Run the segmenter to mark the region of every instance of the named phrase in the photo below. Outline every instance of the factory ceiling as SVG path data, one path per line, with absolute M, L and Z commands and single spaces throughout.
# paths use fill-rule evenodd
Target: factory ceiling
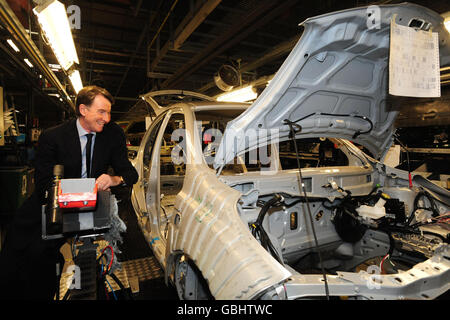
M 107 88 L 117 100 L 114 108 L 113 119 L 121 119 L 135 105 L 141 95 L 154 90 L 180 89 L 193 91 L 212 96 L 222 93 L 213 79 L 223 65 L 228 65 L 237 70 L 242 84 L 273 75 L 278 69 L 302 34 L 300 23 L 309 17 L 347 8 L 377 4 L 403 2 L 395 1 L 318 0 L 314 1 L 286 0 L 155 0 L 150 1 L 136 0 L 71 0 L 61 0 L 66 6 L 75 5 L 80 8 L 80 27 L 72 31 L 80 62 L 79 68 L 84 85 L 95 84 Z M 10 6 L 25 29 L 31 30 L 31 37 L 44 58 L 50 63 L 57 63 L 50 48 L 42 39 L 38 22 L 31 9 L 36 4 L 27 0 L 7 0 Z M 22 72 L 19 80 L 14 69 L 14 55 L 5 53 L 8 49 L 2 44 L 0 72 L 4 78 L 18 83 L 18 89 L 23 77 Z M 412 1 L 440 13 L 450 11 L 450 3 L 446 0 Z M 62 84 L 68 83 L 63 74 L 55 71 Z M 0 34 L 4 40 L 8 33 L 2 29 Z M 74 95 L 70 87 L 69 94 Z

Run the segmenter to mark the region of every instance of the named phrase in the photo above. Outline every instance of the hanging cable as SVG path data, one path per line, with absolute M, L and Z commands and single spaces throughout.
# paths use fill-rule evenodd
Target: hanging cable
M 282 259 L 272 243 L 269 237 L 263 227 L 263 222 L 264 218 L 270 207 L 281 201 L 283 201 L 283 197 L 277 194 L 273 198 L 266 202 L 261 209 L 256 220 L 252 225 L 253 228 L 252 233 L 255 238 L 258 237 L 263 248 L 267 250 L 280 264 L 284 264 Z
M 290 126 L 290 131 L 289 138 L 293 141 L 295 149 L 296 154 L 296 158 L 299 172 L 299 193 L 301 188 L 303 192 L 305 200 L 310 221 L 313 233 L 315 243 L 319 258 L 320 264 L 325 285 L 325 292 L 328 301 L 330 299 L 329 295 L 329 291 L 327 279 L 323 264 L 321 253 L 318 242 L 313 220 L 309 203 L 305 187 L 303 183 L 303 179 L 301 169 L 299 156 L 297 144 L 295 137 L 296 133 L 294 126 L 298 129 L 297 133 L 301 131 L 301 126 L 285 118 L 284 123 Z
M 102 251 L 99 259 L 98 260 L 102 258 L 106 249 L 110 249 L 111 255 L 110 261 L 107 267 L 103 272 L 103 274 L 109 273 L 111 270 L 112 265 L 113 263 L 114 257 L 114 253 L 113 248 L 109 245 L 108 244 Z
M 417 194 L 414 200 L 413 205 L 413 210 L 406 223 L 406 227 L 411 227 L 411 224 L 415 217 L 415 214 L 416 210 L 421 209 L 429 210 L 433 212 L 433 217 L 439 216 L 439 210 L 435 202 L 436 199 L 428 192 L 425 189 L 421 188 L 421 189 Z M 427 198 L 430 203 L 430 208 L 423 208 L 418 206 L 419 201 L 421 197 Z
M 110 276 L 116 283 L 120 288 L 127 296 L 128 300 L 134 300 L 130 292 L 125 288 L 123 284 L 119 279 L 114 273 L 111 273 Z
M 105 277 L 105 280 L 108 285 L 109 286 L 114 298 L 116 301 L 118 300 L 116 295 L 111 285 L 107 279 Z
M 388 254 L 390 253 L 386 254 L 382 260 L 381 260 L 379 268 L 380 268 L 382 274 L 385 273 L 384 268 L 383 270 L 383 265 L 386 259 L 389 258 L 390 255 Z

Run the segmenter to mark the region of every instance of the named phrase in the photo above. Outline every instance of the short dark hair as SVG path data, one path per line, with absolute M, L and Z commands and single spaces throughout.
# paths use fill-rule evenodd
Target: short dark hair
M 77 95 L 75 104 L 76 108 L 76 113 L 77 117 L 80 117 L 81 115 L 79 108 L 80 105 L 83 104 L 87 106 L 90 106 L 94 100 L 97 95 L 101 95 L 111 102 L 111 104 L 114 104 L 114 99 L 112 95 L 105 89 L 94 85 L 90 86 L 87 86 L 83 88 L 79 91 Z

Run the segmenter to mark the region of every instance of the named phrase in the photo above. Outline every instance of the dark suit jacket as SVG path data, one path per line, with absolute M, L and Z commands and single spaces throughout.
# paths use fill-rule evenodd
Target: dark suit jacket
M 41 232 L 41 206 L 45 201 L 45 192 L 51 186 L 53 179 L 53 167 L 57 164 L 64 164 L 64 178 L 81 178 L 81 147 L 75 120 L 71 120 L 62 124 L 44 131 L 39 138 L 37 154 L 35 165 L 35 192 L 25 201 L 16 214 L 8 232 L 12 244 L 18 248 L 29 245 L 35 238 L 39 240 Z M 116 123 L 108 123 L 101 133 L 97 133 L 94 148 L 92 163 L 92 176 L 96 178 L 107 171 L 109 166 L 113 168 L 116 174 L 122 176 L 129 187 L 138 180 L 138 174 L 127 158 L 126 142 L 124 132 Z
M 64 166 L 64 178 L 81 178 L 81 165 L 82 163 L 80 142 L 76 125 L 76 120 L 71 120 L 62 124 L 44 131 L 39 138 L 35 169 L 35 189 L 41 197 L 45 194 L 52 182 L 54 165 L 61 164 Z M 109 166 L 113 168 L 115 175 L 122 176 L 128 186 L 133 185 L 138 180 L 138 175 L 135 169 L 128 160 L 127 153 L 125 136 L 123 130 L 116 124 L 111 122 L 104 126 L 103 131 L 96 134 L 92 160 L 92 167 L 91 172 L 93 178 L 97 178 L 102 174 L 107 173 Z
M 55 262 L 64 263 L 58 250 L 65 240 L 41 240 L 41 205 L 44 199 L 45 190 L 51 185 L 53 178 L 53 167 L 57 164 L 64 164 L 64 178 L 81 178 L 81 148 L 75 119 L 44 131 L 39 139 L 35 168 L 35 191 L 31 197 L 27 199 L 19 209 L 8 229 L 5 246 L 0 252 L 0 299 L 4 296 L 15 299 L 26 297 L 27 292 L 34 297 L 52 299 L 56 280 L 55 271 Z M 97 133 L 94 146 L 92 165 L 92 176 L 97 177 L 108 171 L 110 165 L 113 169 L 115 174 L 123 177 L 127 185 L 131 186 L 138 180 L 138 174 L 127 158 L 126 142 L 124 132 L 116 123 L 108 123 L 101 132 Z

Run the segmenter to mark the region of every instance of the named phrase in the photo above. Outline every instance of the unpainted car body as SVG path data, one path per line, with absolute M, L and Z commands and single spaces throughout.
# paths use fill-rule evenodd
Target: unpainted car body
M 408 172 L 388 167 L 379 161 L 392 143 L 393 123 L 398 112 L 387 97 L 387 83 L 390 19 L 394 16 L 398 24 L 406 24 L 414 18 L 429 22 L 440 35 L 441 66 L 450 62 L 450 40 L 438 15 L 422 7 L 410 4 L 380 6 L 380 29 L 367 29 L 367 8 L 357 8 L 305 20 L 304 34 L 268 87 L 252 105 L 205 102 L 176 104 L 160 112 L 144 136 L 134 163 L 140 175 L 138 183 L 133 187 L 132 200 L 141 229 L 165 271 L 167 281 L 173 281 L 181 299 L 295 299 L 311 297 L 342 296 L 369 299 L 433 299 L 450 289 L 450 249 L 448 243 L 449 192 L 418 176 L 409 177 Z M 295 155 L 293 165 L 310 161 L 315 152 L 298 151 L 304 144 L 299 140 L 319 138 L 317 148 L 321 148 L 326 137 L 331 146 L 316 157 L 321 164 L 314 167 L 285 167 L 281 162 L 285 142 L 291 144 L 287 154 Z M 270 148 L 268 166 L 257 163 L 258 171 L 250 171 L 251 164 L 241 158 L 252 151 Z M 389 258 L 391 266 L 374 264 L 358 272 L 361 264 L 380 257 Z M 221 131 L 227 125 L 223 137 L 214 141 L 205 136 L 206 129 Z M 373 156 L 369 156 L 349 140 L 365 147 Z M 212 163 L 207 161 L 207 154 L 214 155 Z M 327 161 L 335 162 L 329 167 Z

